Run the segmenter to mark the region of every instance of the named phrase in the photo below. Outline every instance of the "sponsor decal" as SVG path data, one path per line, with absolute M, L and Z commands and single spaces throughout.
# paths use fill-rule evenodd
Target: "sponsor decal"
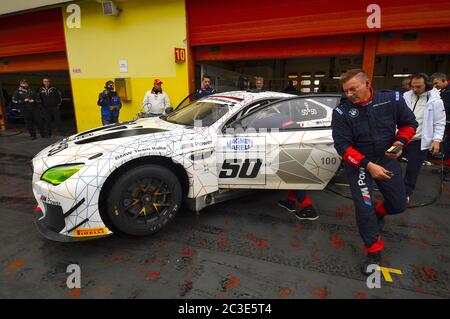
M 119 155 L 114 158 L 116 161 L 132 154 L 132 151 L 128 151 L 130 152 L 127 152 L 123 154 Z
M 194 142 L 194 144 L 196 147 L 199 146 L 207 146 L 212 144 L 212 141 L 203 141 L 199 142 Z
M 341 115 L 343 115 L 343 111 L 339 108 L 335 108 L 336 111 Z
M 374 103 L 372 107 L 374 107 L 375 109 L 375 107 L 390 103 L 390 101 L 388 101 L 384 102 L 375 104 Z
M 48 204 L 57 206 L 61 206 L 61 203 L 57 201 L 55 201 L 46 197 L 47 196 L 41 195 L 40 200 Z
M 243 151 L 248 150 L 253 147 L 253 142 L 251 139 L 245 138 L 233 138 L 227 142 L 227 147 L 233 150 L 238 151 Z
M 349 115 L 354 118 L 358 117 L 359 113 L 359 111 L 355 108 L 353 108 L 349 110 Z
M 107 235 L 108 233 L 108 228 L 104 227 L 99 227 L 101 228 L 79 228 L 74 231 L 74 236 L 77 237 L 87 237 L 96 236 Z
M 372 206 L 372 200 L 370 195 L 369 190 L 365 182 L 366 174 L 365 169 L 361 167 L 359 170 L 358 182 L 358 186 L 360 187 L 361 192 L 364 203 L 369 206 Z

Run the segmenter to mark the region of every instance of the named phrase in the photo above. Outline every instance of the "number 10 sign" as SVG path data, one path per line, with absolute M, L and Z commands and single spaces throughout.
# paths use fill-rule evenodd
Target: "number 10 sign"
M 176 48 L 174 49 L 175 57 L 175 62 L 177 63 L 181 63 L 186 61 L 186 49 L 184 48 Z

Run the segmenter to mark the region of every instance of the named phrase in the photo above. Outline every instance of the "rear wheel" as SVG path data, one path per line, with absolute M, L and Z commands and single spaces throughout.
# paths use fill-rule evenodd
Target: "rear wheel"
M 182 189 L 179 181 L 173 172 L 159 165 L 149 165 L 136 167 L 129 170 L 116 179 L 107 197 L 107 212 L 110 220 L 114 227 L 124 233 L 132 235 L 149 235 L 154 233 L 163 227 L 173 219 L 178 211 L 182 200 Z

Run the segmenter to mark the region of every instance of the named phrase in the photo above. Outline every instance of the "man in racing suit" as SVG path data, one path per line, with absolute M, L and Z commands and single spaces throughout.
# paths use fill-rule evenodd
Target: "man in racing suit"
M 364 274 L 369 275 L 367 267 L 372 264 L 381 264 L 381 252 L 384 246 L 380 236 L 380 231 L 385 215 L 399 214 L 407 208 L 407 200 L 405 187 L 399 162 L 397 158 L 401 155 L 401 151 L 414 135 L 418 124 L 413 113 L 408 107 L 400 93 L 395 91 L 381 92 L 373 91 L 367 75 L 363 70 L 354 69 L 346 72 L 341 78 L 343 89 L 348 99 L 344 101 L 333 111 L 332 122 L 332 133 L 336 150 L 342 157 L 355 208 L 356 220 L 360 234 L 363 240 L 367 257 L 363 263 L 361 269 Z M 385 200 L 374 204 L 373 197 L 373 183 L 374 179 Z

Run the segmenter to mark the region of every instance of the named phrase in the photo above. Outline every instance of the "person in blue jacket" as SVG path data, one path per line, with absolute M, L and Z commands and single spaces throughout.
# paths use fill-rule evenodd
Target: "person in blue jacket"
M 342 158 L 344 167 L 354 202 L 356 222 L 365 247 L 364 251 L 368 254 L 361 266 L 361 271 L 366 275 L 371 274 L 367 266 L 381 263 L 381 253 L 385 244 L 381 241 L 380 232 L 383 224 L 384 216 L 402 213 L 407 207 L 407 195 L 400 165 L 397 159 L 415 134 L 418 126 L 414 113 L 410 110 L 400 92 L 390 91 L 374 91 L 367 74 L 359 69 L 348 70 L 341 78 L 342 86 L 347 99 L 334 109 L 332 117 L 332 133 L 335 149 Z M 373 189 L 375 181 L 385 200 L 374 202 Z
M 105 125 L 111 124 L 118 123 L 119 115 L 120 110 L 122 106 L 121 100 L 117 93 L 114 90 L 114 81 L 107 81 L 105 84 L 105 90 L 100 93 L 97 104 L 101 107 L 101 112 L 102 124 Z

